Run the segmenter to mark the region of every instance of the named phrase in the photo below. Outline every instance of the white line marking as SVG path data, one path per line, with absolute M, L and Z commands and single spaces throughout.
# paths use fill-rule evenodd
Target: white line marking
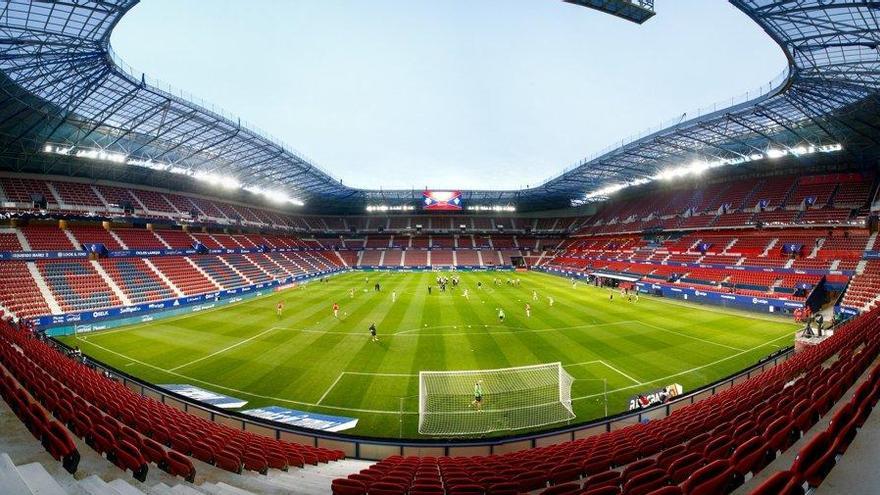
M 229 391 L 248 396 L 304 406 L 344 411 L 364 413 L 398 415 L 402 413 L 398 410 L 377 410 L 350 408 L 317 404 L 276 397 L 257 394 L 205 381 L 186 375 L 170 371 L 160 367 L 138 360 L 91 342 L 87 343 L 92 346 L 150 368 L 189 380 L 216 388 Z M 772 344 L 785 338 L 790 338 L 790 334 L 786 334 L 757 346 L 707 364 L 666 376 L 634 385 L 606 391 L 609 394 L 629 390 L 649 384 L 666 380 L 700 370 L 737 357 L 744 354 Z M 575 397 L 571 401 L 577 401 L 605 395 L 601 393 Z M 412 415 L 417 415 L 418 411 L 404 411 L 403 414 Z M 571 364 L 570 366 L 591 363 L 589 362 Z M 80 336 L 76 339 L 85 341 Z M 352 374 L 357 372 L 343 372 Z
M 640 385 L 644 383 L 623 372 L 611 365 L 604 361 L 597 361 L 602 364 L 617 373 L 623 376 L 637 384 L 638 384 Z
M 659 330 L 695 340 L 714 345 L 727 348 L 733 350 L 740 351 L 744 351 L 744 349 L 732 346 L 709 340 L 704 339 L 675 331 L 637 320 L 636 322 L 649 327 Z
M 316 404 L 320 404 L 337 384 L 344 375 L 345 374 L 344 372 L 339 374 L 339 375 L 319 399 L 316 403 Z
M 272 331 L 277 327 L 272 327 L 249 338 L 241 341 L 237 343 L 224 348 L 205 356 L 194 360 L 170 369 L 169 371 L 175 371 L 210 358 L 232 349 L 251 341 L 264 335 Z
M 565 364 L 561 366 L 564 368 L 571 367 L 575 367 L 585 365 L 600 363 L 602 361 L 596 360 L 592 360 L 594 361 L 586 361 L 577 363 Z
M 740 352 L 707 364 L 696 367 L 680 372 L 634 385 L 608 391 L 609 394 L 616 392 L 628 390 L 648 384 L 659 382 L 697 371 L 737 357 L 741 355 L 769 345 L 784 338 L 790 338 L 790 335 L 784 335 L 765 343 L 752 348 L 744 350 Z M 599 394 L 594 394 L 573 398 L 572 401 L 586 399 L 605 395 L 601 393 Z
M 354 372 L 346 371 L 342 374 L 365 376 L 379 376 L 402 377 L 416 377 L 420 374 L 404 373 L 385 373 L 363 372 Z

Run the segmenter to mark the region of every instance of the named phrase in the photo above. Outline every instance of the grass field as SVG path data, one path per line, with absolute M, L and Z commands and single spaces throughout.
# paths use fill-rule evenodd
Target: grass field
M 734 373 L 781 347 L 791 345 L 796 327 L 789 321 L 645 297 L 631 303 L 618 296 L 609 302 L 609 291 L 580 284 L 575 288 L 565 279 L 540 273 L 461 272 L 462 288 L 427 294 L 436 273 L 352 272 L 329 278 L 328 283 L 314 283 L 219 309 L 119 329 L 63 338 L 67 344 L 78 345 L 88 355 L 153 383 L 187 383 L 249 401 L 247 408 L 271 405 L 359 418 L 359 425 L 349 433 L 390 437 L 417 437 L 418 371 L 423 370 L 462 370 L 500 368 L 561 361 L 575 380 L 571 393 L 578 422 L 602 416 L 605 407 L 602 379 L 607 380 L 609 414 L 625 410 L 631 394 L 676 382 L 690 390 Z M 520 277 L 522 285 L 493 287 L 495 277 Z M 367 330 L 372 321 L 378 326 L 380 342 L 371 342 Z M 282 299 L 286 304 L 283 316 L 277 317 L 274 306 Z M 337 301 L 341 308 L 339 321 L 332 316 L 331 306 Z M 503 308 L 508 316 L 503 324 L 498 323 L 497 308 Z M 525 317 L 525 303 L 532 302 L 532 317 Z M 470 301 L 463 298 L 461 289 L 470 288 Z M 533 289 L 538 292 L 540 301 L 531 302 Z M 381 293 L 372 290 L 375 282 L 381 283 Z M 397 301 L 392 303 L 392 290 L 397 292 Z M 556 299 L 551 308 L 547 296 Z

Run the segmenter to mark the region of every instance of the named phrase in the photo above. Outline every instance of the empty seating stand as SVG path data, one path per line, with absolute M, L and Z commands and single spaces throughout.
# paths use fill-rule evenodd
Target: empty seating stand
M 196 474 L 189 456 L 234 473 L 250 470 L 265 474 L 268 469 L 286 470 L 290 466 L 304 466 L 335 461 L 344 458 L 343 452 L 269 438 L 209 421 L 132 392 L 124 386 L 61 354 L 42 341 L 35 339 L 29 331 L 11 328 L 6 322 L 0 322 L 0 391 L 3 397 L 50 453 L 61 461 L 70 472 L 75 471 L 79 456 L 71 439 L 72 435 L 81 438 L 94 450 L 142 482 L 151 466 L 192 481 Z

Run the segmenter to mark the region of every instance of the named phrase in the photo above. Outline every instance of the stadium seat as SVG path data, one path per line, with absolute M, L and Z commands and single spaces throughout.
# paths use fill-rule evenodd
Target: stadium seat
M 787 471 L 781 471 L 776 473 L 766 480 L 759 486 L 750 492 L 750 495 L 804 495 L 804 491 L 801 479 L 794 473 Z
M 365 485 L 359 481 L 342 478 L 334 479 L 331 483 L 331 490 L 333 495 L 366 495 L 367 489 Z
M 750 473 L 754 475 L 760 471 L 775 458 L 775 453 L 770 445 L 764 438 L 756 436 L 747 440 L 736 447 L 731 456 L 730 460 L 735 470 L 740 476 L 744 476 Z
M 818 487 L 836 463 L 835 457 L 836 453 L 833 447 L 834 438 L 830 433 L 823 431 L 815 437 L 801 449 L 792 464 L 790 471 L 808 483 L 810 487 Z
M 738 474 L 728 460 L 724 459 L 720 459 L 711 462 L 693 473 L 681 484 L 682 491 L 687 495 L 721 495 L 729 493 L 742 484 L 743 480 Z
M 619 495 L 620 493 L 619 489 L 616 485 L 614 486 L 605 486 L 594 488 L 587 489 L 582 491 L 580 495 Z
M 664 470 L 655 468 L 641 473 L 629 480 L 623 486 L 622 495 L 644 495 L 670 482 L 670 478 Z

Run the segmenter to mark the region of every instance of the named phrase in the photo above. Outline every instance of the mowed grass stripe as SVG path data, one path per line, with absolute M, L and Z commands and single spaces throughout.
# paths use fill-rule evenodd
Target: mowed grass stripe
M 628 396 L 671 376 L 688 390 L 739 370 L 780 346 L 790 344 L 796 326 L 786 321 L 750 318 L 733 313 L 696 306 L 675 304 L 645 296 L 631 303 L 617 296 L 609 302 L 607 290 L 579 284 L 576 289 L 565 279 L 539 273 L 461 272 L 462 287 L 428 295 L 427 286 L 433 283 L 437 273 L 374 273 L 354 272 L 279 293 L 187 317 L 89 335 L 75 343 L 96 358 L 155 383 L 188 383 L 249 400 L 248 408 L 274 404 L 298 409 L 356 416 L 360 421 L 355 433 L 385 436 L 416 436 L 416 412 L 419 370 L 485 369 L 560 361 L 566 364 L 604 361 L 569 367 L 576 380 L 573 391 L 579 421 L 601 415 L 605 398 L 597 399 L 604 379 L 608 383 L 610 413 L 625 408 Z M 374 320 L 379 328 L 380 343 L 370 343 L 367 329 Z M 335 300 L 348 315 L 336 321 L 330 311 Z M 508 317 L 502 326 L 497 320 L 497 307 L 503 307 Z M 275 316 L 275 303 L 285 301 L 284 317 Z M 503 284 L 507 277 L 521 279 L 520 288 Z M 525 317 L 525 302 L 532 304 L 532 318 Z M 470 289 L 470 302 L 461 295 L 464 288 Z M 538 291 L 539 301 L 531 301 L 532 289 Z M 391 290 L 398 292 L 397 303 L 391 301 Z M 500 287 L 493 286 L 495 276 L 503 280 Z M 198 359 L 175 372 L 166 371 Z M 379 293 L 372 289 L 377 281 L 383 287 Z M 556 300 L 553 307 L 548 306 L 548 294 Z M 476 289 L 477 281 L 482 281 L 484 290 Z M 675 332 L 653 329 L 652 324 Z

